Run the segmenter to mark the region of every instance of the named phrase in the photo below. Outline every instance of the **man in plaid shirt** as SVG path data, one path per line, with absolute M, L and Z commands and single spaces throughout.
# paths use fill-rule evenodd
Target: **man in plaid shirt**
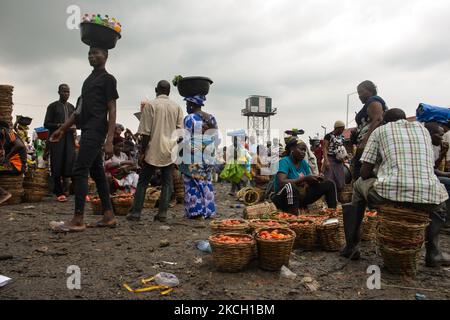
M 444 265 L 450 265 L 450 257 L 440 252 L 438 245 L 438 235 L 446 220 L 445 201 L 449 198 L 446 189 L 439 181 L 434 171 L 434 156 L 431 138 L 426 128 L 418 122 L 407 122 L 405 113 L 399 109 L 391 109 L 384 114 L 384 125 L 378 128 L 373 132 L 368 141 L 361 159 L 362 164 L 361 173 L 361 178 L 355 182 L 352 204 L 344 206 L 344 226 L 347 244 L 341 254 L 347 258 L 358 259 L 360 255 L 358 248 L 360 240 L 360 229 L 364 214 L 367 206 L 373 208 L 387 203 L 396 204 L 414 209 L 430 212 L 431 223 L 426 232 L 426 265 L 432 267 Z

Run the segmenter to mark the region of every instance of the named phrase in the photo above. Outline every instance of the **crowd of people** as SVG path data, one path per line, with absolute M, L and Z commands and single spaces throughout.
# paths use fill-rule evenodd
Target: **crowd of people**
M 64 185 L 65 179 L 72 178 L 75 203 L 73 219 L 58 226 L 57 232 L 79 232 L 85 230 L 84 214 L 88 193 L 88 177 L 94 179 L 103 210 L 103 217 L 89 227 L 117 227 L 117 222 L 111 202 L 111 194 L 122 191 L 134 193 L 134 202 L 127 219 L 134 222 L 141 218 L 147 188 L 157 183 L 162 188 L 156 220 L 166 223 L 173 191 L 173 171 L 178 170 L 182 177 L 185 192 L 184 201 L 186 218 L 213 218 L 216 212 L 214 182 L 218 180 L 227 181 L 231 184 L 230 196 L 235 196 L 242 187 L 251 186 L 265 190 L 266 200 L 271 201 L 282 211 L 297 215 L 323 197 L 328 208 L 337 208 L 339 195 L 349 183 L 346 171 L 350 166 L 353 180 L 353 201 L 343 206 L 346 245 L 341 254 L 349 259 L 358 259 L 361 234 L 361 225 L 366 209 L 389 203 L 395 203 L 429 212 L 431 223 L 426 232 L 426 262 L 428 266 L 450 265 L 450 258 L 439 251 L 438 234 L 448 221 L 446 207 L 450 191 L 449 144 L 445 140 L 448 124 L 409 122 L 401 109 L 388 109 L 386 102 L 378 95 L 376 86 L 370 81 L 364 81 L 356 87 L 363 107 L 356 116 L 357 129 L 352 132 L 350 141 L 344 137 L 345 123 L 336 121 L 332 132 L 325 135 L 323 141 L 311 140 L 311 148 L 299 137 L 303 132 L 295 129 L 286 137 L 284 147 L 278 139 L 258 144 L 258 138 L 241 131 L 231 133 L 232 145 L 219 149 L 218 122 L 214 116 L 204 111 L 207 97 L 200 95 L 185 97 L 187 116 L 179 105 L 170 98 L 171 84 L 163 79 L 157 83 L 155 90 L 156 98 L 142 104 L 138 132 L 134 134 L 116 122 L 116 101 L 119 97 L 115 78 L 105 70 L 108 50 L 91 47 L 89 53 L 89 62 L 94 69 L 83 84 L 82 93 L 75 106 L 69 103 L 70 89 L 66 83 L 58 87 L 59 100 L 48 105 L 44 126 L 50 133 L 48 144 L 53 191 L 57 201 L 67 202 L 67 189 Z M 0 174 L 23 174 L 27 163 L 26 147 L 22 137 L 5 123 L 0 123 L 1 163 Z M 8 200 L 8 191 L 0 189 L 0 202 Z M 173 133 L 183 128 L 186 137 L 174 137 Z M 182 152 L 174 155 L 174 147 L 183 144 Z M 208 161 L 205 150 L 213 150 L 208 154 L 214 161 Z M 81 130 L 81 136 L 77 137 L 77 129 Z M 175 158 L 185 159 L 180 163 Z

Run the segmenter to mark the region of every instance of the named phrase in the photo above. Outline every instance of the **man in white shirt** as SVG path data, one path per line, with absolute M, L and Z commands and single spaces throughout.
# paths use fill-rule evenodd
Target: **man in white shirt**
M 156 99 L 146 102 L 142 109 L 138 134 L 142 135 L 140 162 L 142 169 L 139 176 L 139 180 L 134 200 L 132 211 L 127 217 L 128 220 L 139 220 L 144 203 L 146 190 L 154 173 L 157 168 L 161 169 L 162 188 L 159 206 L 159 212 L 154 219 L 162 222 L 166 222 L 169 205 L 172 189 L 172 173 L 173 167 L 172 150 L 175 146 L 177 141 L 172 138 L 174 131 L 183 127 L 183 111 L 179 105 L 169 99 L 170 89 L 169 81 L 161 80 L 155 89 L 156 95 Z

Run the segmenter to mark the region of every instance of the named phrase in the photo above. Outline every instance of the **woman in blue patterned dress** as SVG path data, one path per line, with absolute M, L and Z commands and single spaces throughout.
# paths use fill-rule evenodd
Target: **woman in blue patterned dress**
M 203 154 L 206 147 L 211 146 L 207 149 L 212 153 L 208 158 L 214 161 L 215 157 L 215 147 L 218 143 L 217 134 L 209 135 L 207 130 L 213 129 L 217 129 L 217 123 L 215 117 L 201 110 L 206 98 L 203 96 L 186 97 L 188 115 L 184 118 L 184 128 L 191 134 L 190 141 L 192 153 L 190 164 L 182 163 L 180 169 L 183 175 L 183 179 L 185 188 L 185 214 L 187 218 L 209 218 L 216 214 L 214 191 L 212 180 L 212 175 L 214 171 L 214 164 L 208 161 Z M 196 157 L 194 159 L 194 153 L 196 153 Z

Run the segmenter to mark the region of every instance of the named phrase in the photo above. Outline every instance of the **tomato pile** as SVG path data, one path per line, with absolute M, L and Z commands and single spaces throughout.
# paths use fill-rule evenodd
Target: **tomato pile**
M 286 213 L 279 213 L 275 215 L 275 218 L 286 220 L 289 219 L 297 219 L 298 217 L 294 215 Z
M 239 225 L 243 223 L 242 221 L 238 220 L 222 220 L 221 223 L 221 225 L 230 226 Z
M 309 220 L 298 220 L 300 221 L 290 222 L 289 225 L 292 226 L 301 226 L 313 224 L 313 221 Z
M 377 211 L 368 211 L 370 210 L 366 211 L 365 215 L 367 216 L 365 217 L 372 218 L 376 218 L 377 216 Z
M 279 230 L 268 231 L 264 230 L 265 231 L 261 231 L 257 234 L 263 239 L 272 240 L 278 240 L 291 238 L 292 236 L 288 234 L 284 234 L 279 232 Z
M 252 220 L 251 223 L 260 226 L 276 227 L 280 227 L 283 225 L 279 222 L 274 220 Z
M 244 243 L 250 243 L 252 242 L 252 238 L 250 237 L 245 237 L 231 236 L 223 235 L 220 235 L 212 237 L 212 240 L 223 243 L 235 244 Z
M 128 193 L 122 193 L 124 194 L 120 194 L 113 197 L 112 199 L 115 204 L 129 204 L 133 202 L 134 197 L 132 194 Z

